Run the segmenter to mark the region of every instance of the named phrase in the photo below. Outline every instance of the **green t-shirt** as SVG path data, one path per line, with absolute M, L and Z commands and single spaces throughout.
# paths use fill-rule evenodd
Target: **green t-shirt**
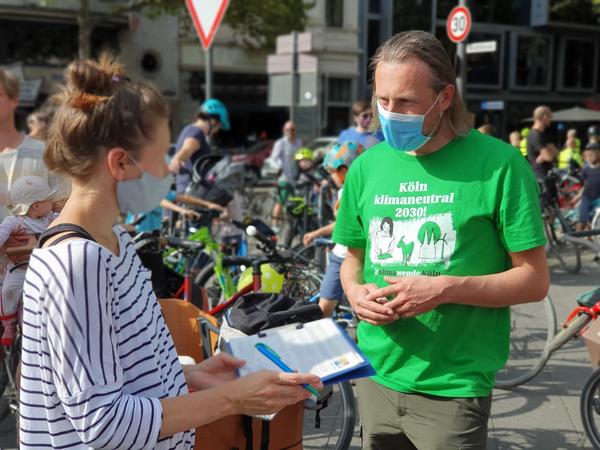
M 348 173 L 332 239 L 348 247 L 365 249 L 364 282 L 385 286 L 384 276 L 442 275 L 473 276 L 500 273 L 512 267 L 509 252 L 520 252 L 543 245 L 545 241 L 539 203 L 539 190 L 530 167 L 516 148 L 473 130 L 465 138 L 457 137 L 436 152 L 423 156 L 416 156 L 396 151 L 384 142 L 372 147 L 353 163 Z M 377 373 L 373 380 L 394 390 L 452 397 L 488 396 L 493 386 L 496 372 L 505 364 L 508 355 L 510 308 L 487 308 L 444 303 L 434 310 L 410 319 L 401 319 L 386 326 L 374 326 L 361 321 L 358 331 L 359 346 L 371 362 Z

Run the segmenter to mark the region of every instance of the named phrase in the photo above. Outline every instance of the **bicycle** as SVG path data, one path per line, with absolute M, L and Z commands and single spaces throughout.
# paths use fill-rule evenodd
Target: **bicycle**
M 304 449 L 318 449 L 344 450 L 348 449 L 353 436 L 356 419 L 356 404 L 351 383 L 347 382 L 332 385 L 324 390 L 317 401 L 305 403 L 305 410 L 314 412 L 314 419 L 306 414 L 304 422 Z M 215 340 L 213 336 L 219 334 L 218 320 L 212 316 L 221 317 L 235 302 L 240 296 L 250 292 L 260 292 L 262 285 L 262 273 L 261 268 L 263 264 L 272 263 L 283 265 L 286 271 L 288 286 L 287 295 L 293 298 L 308 298 L 308 296 L 300 297 L 294 297 L 294 290 L 298 289 L 299 284 L 295 280 L 295 276 L 302 276 L 302 271 L 293 268 L 293 257 L 281 254 L 271 239 L 261 233 L 253 225 L 246 228 L 247 235 L 257 238 L 265 256 L 235 257 L 225 257 L 223 266 L 234 265 L 252 267 L 252 283 L 246 286 L 232 297 L 217 305 L 209 311 L 209 315 L 204 315 L 198 318 L 199 327 L 205 356 L 213 355 Z M 326 446 L 321 442 L 325 434 L 327 441 Z M 311 444 L 312 438 L 318 441 Z
M 560 205 L 560 192 L 559 188 L 560 180 L 560 174 L 555 171 L 550 171 L 542 182 L 541 195 L 541 201 L 544 230 L 547 239 L 546 250 L 548 254 L 553 254 L 565 270 L 571 273 L 577 273 L 581 267 L 581 258 L 579 246 L 565 238 L 566 235 L 574 231 L 573 224 L 569 222 L 561 210 Z
M 545 320 L 543 326 L 535 328 L 531 318 L 539 317 L 540 304 L 534 303 L 519 305 L 511 308 L 511 353 L 505 367 L 497 373 L 495 387 L 503 389 L 510 389 L 528 382 L 540 373 L 553 353 L 561 347 L 586 326 L 590 320 L 585 320 L 589 311 L 580 308 L 589 308 L 594 305 L 586 298 L 577 301 L 586 303 L 578 308 L 568 317 L 560 331 L 556 334 L 556 313 L 551 299 L 548 295 L 542 302 Z M 564 239 L 574 246 L 587 248 L 593 251 L 596 255 L 600 257 L 600 246 L 586 238 L 600 235 L 600 229 L 569 233 L 564 235 Z
M 0 396 L 3 396 L 5 401 L 3 408 L 0 408 L 0 422 L 6 418 L 9 413 L 11 413 L 18 417 L 19 407 L 19 402 L 17 384 L 17 370 L 20 360 L 22 339 L 19 329 L 12 345 L 8 346 L 0 345 Z

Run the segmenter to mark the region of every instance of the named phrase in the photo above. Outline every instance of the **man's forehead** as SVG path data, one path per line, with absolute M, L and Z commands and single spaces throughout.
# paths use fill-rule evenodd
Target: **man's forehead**
M 417 58 L 412 58 L 405 61 L 396 63 L 381 62 L 377 67 L 375 73 L 375 80 L 376 94 L 387 95 L 406 93 L 413 91 L 417 91 L 422 92 L 423 89 L 430 89 L 433 84 L 433 75 L 428 65 Z

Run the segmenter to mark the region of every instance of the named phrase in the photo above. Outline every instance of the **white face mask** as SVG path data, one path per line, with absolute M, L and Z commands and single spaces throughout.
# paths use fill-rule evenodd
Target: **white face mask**
M 167 195 L 171 188 L 173 179 L 171 173 L 163 178 L 159 178 L 152 175 L 146 171 L 130 156 L 131 161 L 142 171 L 141 177 L 136 179 L 117 182 L 117 201 L 119 208 L 122 213 L 130 212 L 136 214 L 148 212 L 158 207 L 160 203 Z

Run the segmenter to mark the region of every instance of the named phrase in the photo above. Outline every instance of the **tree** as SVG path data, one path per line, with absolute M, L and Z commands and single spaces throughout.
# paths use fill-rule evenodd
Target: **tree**
M 225 17 L 224 22 L 231 27 L 236 35 L 241 37 L 246 46 L 268 50 L 274 49 L 276 36 L 296 31 L 304 31 L 308 20 L 307 12 L 315 6 L 316 1 L 292 0 L 231 0 Z M 115 12 L 139 12 L 150 17 L 154 17 L 164 14 L 177 15 L 189 21 L 184 0 L 130 0 L 128 5 L 115 5 Z

